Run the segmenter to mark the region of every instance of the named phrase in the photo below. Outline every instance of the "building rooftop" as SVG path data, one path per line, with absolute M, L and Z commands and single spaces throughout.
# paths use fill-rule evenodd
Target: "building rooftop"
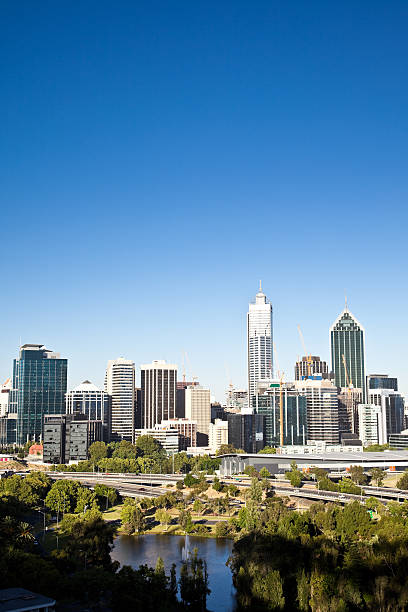
M 82 392 L 86 391 L 88 392 L 95 391 L 99 392 L 100 390 L 99 388 L 88 380 L 85 380 L 85 381 L 73 389 L 74 392 Z
M 219 455 L 219 458 L 235 456 L 242 457 L 252 457 L 273 459 L 277 462 L 287 462 L 293 459 L 297 462 L 302 461 L 310 462 L 311 461 L 316 462 L 333 461 L 357 463 L 368 462 L 366 463 L 377 462 L 384 462 L 387 464 L 397 463 L 403 461 L 408 461 L 408 451 L 386 451 L 382 452 L 372 452 L 352 453 L 352 457 L 349 453 L 339 452 L 310 453 L 300 454 L 293 453 L 283 454 L 273 454 L 261 453 L 257 454 L 249 453 L 244 453 L 240 454 L 234 453 L 230 453 L 223 455 Z
M 55 606 L 56 602 L 55 600 L 42 595 L 27 590 L 22 588 L 9 588 L 0 590 L 0 612 L 6 612 L 10 611 L 17 612 L 37 610 L 42 608 L 46 608 Z

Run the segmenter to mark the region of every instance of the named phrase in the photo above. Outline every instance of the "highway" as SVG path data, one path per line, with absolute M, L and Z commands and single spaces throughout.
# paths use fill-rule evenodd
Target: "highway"
M 98 483 L 104 484 L 116 488 L 122 496 L 127 496 L 136 498 L 145 497 L 157 497 L 167 492 L 169 484 L 173 485 L 184 478 L 184 475 L 172 474 L 123 474 L 60 472 L 49 472 L 50 477 L 54 479 L 74 479 L 91 488 Z M 286 479 L 278 480 L 271 479 L 270 484 L 279 495 L 286 494 L 291 497 L 325 501 L 335 501 L 342 504 L 355 500 L 361 501 L 368 497 L 374 497 L 385 503 L 394 500 L 400 502 L 408 499 L 408 492 L 394 488 L 363 486 L 363 495 L 359 495 L 319 490 L 312 481 L 303 481 L 300 487 L 292 487 Z M 251 479 L 245 476 L 241 478 L 222 478 L 221 482 L 247 488 L 251 483 Z M 214 477 L 208 475 L 207 480 L 212 481 Z

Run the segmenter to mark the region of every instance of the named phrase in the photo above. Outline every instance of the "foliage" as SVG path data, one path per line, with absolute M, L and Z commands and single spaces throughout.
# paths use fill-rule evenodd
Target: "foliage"
M 404 490 L 407 490 L 408 488 L 408 470 L 405 470 L 401 476 L 398 480 L 396 484 L 397 488 Z
M 129 441 L 125 440 L 121 440 L 116 447 L 112 454 L 112 458 L 127 459 L 136 459 L 138 454 L 138 447 L 133 444 Z M 143 446 L 143 440 L 142 442 L 142 448 Z
M 226 454 L 234 454 L 238 453 L 239 454 L 243 454 L 245 450 L 236 448 L 231 444 L 222 444 L 216 453 L 216 456 L 218 456 Z
M 204 612 L 207 610 L 206 603 L 207 596 L 210 592 L 208 585 L 208 576 L 206 563 L 197 557 L 197 552 L 195 549 L 194 556 L 182 565 L 181 569 L 179 582 L 180 588 L 180 594 L 182 602 L 186 607 L 198 612 Z
M 303 475 L 301 471 L 299 470 L 297 465 L 294 459 L 291 463 L 291 469 L 289 472 L 285 472 L 285 478 L 287 478 L 290 482 L 293 487 L 300 487 L 302 483 Z
M 88 450 L 88 452 L 90 459 L 93 464 L 97 464 L 100 460 L 108 456 L 108 451 L 107 447 L 105 443 L 101 441 L 96 441 L 91 444 Z
M 371 478 L 372 482 L 375 482 L 377 487 L 381 487 L 384 483 L 385 473 L 385 471 L 378 467 L 374 467 L 376 468 L 371 469 L 370 474 L 371 472 Z
M 107 486 L 108 485 L 98 483 L 94 487 L 94 492 L 97 498 L 97 502 L 100 509 L 105 509 L 110 506 L 116 505 L 119 500 L 119 496 L 118 492 L 115 488 Z
M 244 474 L 249 476 L 253 478 L 254 477 L 259 477 L 259 474 L 255 467 L 251 465 L 249 465 L 244 468 Z
M 144 514 L 141 509 L 138 503 L 134 499 L 130 498 L 126 498 L 123 507 L 121 511 L 121 520 L 122 524 L 126 531 L 129 535 L 133 533 L 141 534 L 145 531 L 146 527 L 146 523 Z
M 160 508 L 156 510 L 155 515 L 155 519 L 160 523 L 166 526 L 166 528 L 167 528 L 171 521 L 172 517 L 170 513 L 163 509 Z
M 363 466 L 359 465 L 352 465 L 349 470 L 350 476 L 353 482 L 357 484 L 362 485 L 366 484 L 368 480 L 368 477 L 364 474 L 364 470 Z
M 270 478 L 271 476 L 270 472 L 269 471 L 266 467 L 262 467 L 260 471 L 259 472 L 260 477 L 263 478 Z
M 389 444 L 384 444 L 382 445 L 378 444 L 374 444 L 368 446 L 363 449 L 364 452 L 381 452 L 387 450 L 391 449 L 390 448 Z
M 190 473 L 187 473 L 184 479 L 184 485 L 189 488 L 195 485 L 196 484 L 198 484 L 199 480 L 196 478 Z
M 259 451 L 258 450 L 258 454 L 276 454 L 276 447 L 266 446 Z
M 218 477 L 214 477 L 212 485 L 212 488 L 217 492 L 218 492 L 222 491 L 223 487 Z

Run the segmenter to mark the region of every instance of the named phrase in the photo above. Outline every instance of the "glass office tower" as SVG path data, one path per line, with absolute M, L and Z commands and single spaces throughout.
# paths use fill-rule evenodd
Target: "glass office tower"
M 41 441 L 43 434 L 43 417 L 47 414 L 65 414 L 65 394 L 67 390 L 67 359 L 61 359 L 59 354 L 46 349 L 44 345 L 25 344 L 20 349 L 19 359 L 14 359 L 13 370 L 13 385 L 10 401 L 10 411 L 17 414 L 17 425 L 16 438 L 17 444 L 22 445 L 29 440 Z
M 284 445 L 305 445 L 307 441 L 307 405 L 306 396 L 301 394 L 289 383 L 283 383 L 282 393 L 278 383 L 272 383 L 269 388 L 262 394 L 257 394 L 253 399 L 253 406 L 257 414 L 261 414 L 265 417 L 264 426 L 264 441 L 265 445 L 274 447 L 280 445 L 280 400 L 282 396 L 283 414 L 283 428 L 284 436 L 283 441 Z
M 248 362 L 248 402 L 250 407 L 252 404 L 252 398 L 256 395 L 257 385 L 258 381 L 272 378 L 273 374 L 273 346 L 272 305 L 263 292 L 262 287 L 260 282 L 259 290 L 256 296 L 255 302 L 249 304 L 249 309 L 247 315 L 247 340 Z
M 346 307 L 336 320 L 330 329 L 331 347 L 332 369 L 335 378 L 334 383 L 338 388 L 345 388 L 349 386 L 347 382 L 347 376 L 350 384 L 356 388 L 362 389 L 363 393 L 363 403 L 365 403 L 366 396 L 365 387 L 365 362 L 364 349 L 365 331 L 363 327 L 351 313 Z M 347 375 L 345 366 L 343 360 L 343 354 L 345 359 L 347 370 Z

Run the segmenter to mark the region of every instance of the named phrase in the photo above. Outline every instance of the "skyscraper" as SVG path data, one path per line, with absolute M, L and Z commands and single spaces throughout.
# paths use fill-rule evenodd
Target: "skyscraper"
M 210 389 L 209 389 L 196 385 L 188 387 L 185 391 L 185 417 L 197 423 L 197 446 L 206 446 L 208 442 L 209 427 L 211 420 L 211 406 Z
M 259 380 L 273 377 L 273 358 L 272 349 L 273 345 L 272 310 L 272 306 L 270 302 L 262 291 L 262 287 L 260 282 L 259 290 L 256 296 L 255 302 L 250 303 L 247 315 L 247 340 L 248 362 L 248 400 L 250 407 L 252 404 L 252 399 L 256 394 L 256 385 Z
M 168 364 L 162 360 L 156 360 L 149 364 L 145 364 L 141 365 L 141 387 L 143 418 L 144 428 L 151 428 L 165 420 L 176 418 L 176 399 L 177 377 L 177 366 L 173 364 Z
M 133 361 L 122 358 L 114 360 L 109 360 L 108 363 L 105 378 L 105 392 L 111 396 L 111 429 L 112 437 L 133 441 L 134 431 L 135 399 L 135 365 Z
M 13 387 L 11 392 L 9 412 L 17 414 L 17 424 L 16 428 L 17 444 L 21 445 L 30 440 L 38 441 L 42 438 L 43 426 L 43 416 L 49 414 L 60 414 L 65 412 L 65 395 L 67 388 L 67 359 L 61 359 L 59 354 L 46 349 L 42 344 L 26 344 L 20 347 L 19 359 L 14 359 L 13 370 Z
M 73 414 L 80 413 L 85 416 L 91 421 L 97 420 L 102 421 L 103 427 L 103 440 L 109 443 L 111 426 L 111 396 L 87 380 L 66 394 L 66 414 Z
M 331 348 L 332 370 L 334 373 L 334 384 L 340 388 L 346 388 L 351 384 L 357 388 L 362 389 L 364 404 L 366 396 L 365 383 L 365 357 L 364 353 L 365 335 L 365 331 L 363 327 L 348 309 L 347 304 L 345 308 L 335 321 L 330 329 Z M 346 369 L 343 360 L 343 354 L 346 365 Z
M 339 413 L 337 392 L 337 388 L 328 380 L 316 380 L 309 379 L 301 381 L 296 381 L 295 386 L 301 394 L 306 396 L 307 406 L 307 436 L 308 440 L 324 441 L 335 444 L 339 443 Z

